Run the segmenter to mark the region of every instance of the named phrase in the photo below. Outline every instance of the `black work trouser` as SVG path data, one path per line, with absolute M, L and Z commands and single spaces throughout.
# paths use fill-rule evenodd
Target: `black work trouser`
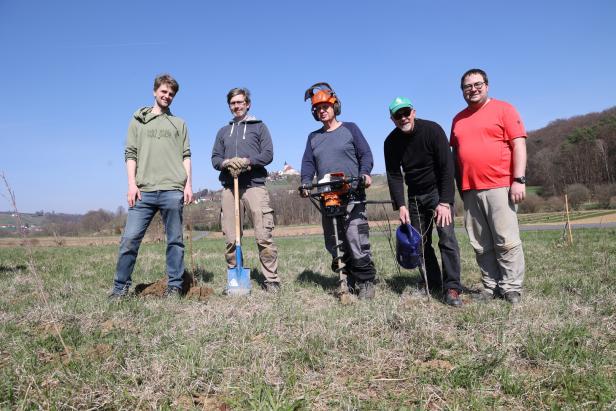
M 452 212 L 452 223 L 444 227 L 437 226 L 434 211 L 439 203 L 438 191 L 436 189 L 428 194 L 409 196 L 409 212 L 412 226 L 421 233 L 424 247 L 424 259 L 429 289 L 436 291 L 454 289 L 461 291 L 460 272 L 460 255 L 458 243 L 455 234 L 453 219 L 453 205 L 450 203 L 450 212 Z M 441 253 L 442 267 L 442 275 L 435 252 L 432 245 L 432 234 L 434 225 L 436 226 L 439 239 L 438 245 Z

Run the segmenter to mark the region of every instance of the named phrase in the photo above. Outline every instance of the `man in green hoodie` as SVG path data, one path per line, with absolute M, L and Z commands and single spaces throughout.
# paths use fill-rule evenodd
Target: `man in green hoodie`
M 184 271 L 184 253 L 182 216 L 183 205 L 192 202 L 193 197 L 191 179 L 191 155 L 187 127 L 183 120 L 172 115 L 169 108 L 179 88 L 178 82 L 166 73 L 157 77 L 154 82 L 154 106 L 137 109 L 130 122 L 126 141 L 125 154 L 128 182 L 127 200 L 129 208 L 126 225 L 122 236 L 111 299 L 126 297 L 132 282 L 131 278 L 141 242 L 149 225 L 156 213 L 160 211 L 164 225 L 167 239 L 166 260 L 166 270 L 168 277 L 168 284 L 164 296 L 180 296 L 182 287 L 182 278 Z

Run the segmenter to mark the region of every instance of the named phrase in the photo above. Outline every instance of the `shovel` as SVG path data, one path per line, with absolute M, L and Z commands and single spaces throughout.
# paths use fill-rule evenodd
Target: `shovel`
M 227 286 L 225 291 L 227 295 L 246 295 L 251 292 L 250 269 L 243 267 L 243 262 L 241 246 L 240 223 L 239 190 L 238 176 L 234 176 L 234 194 L 235 216 L 235 226 L 236 266 L 232 268 L 228 268 L 227 275 Z

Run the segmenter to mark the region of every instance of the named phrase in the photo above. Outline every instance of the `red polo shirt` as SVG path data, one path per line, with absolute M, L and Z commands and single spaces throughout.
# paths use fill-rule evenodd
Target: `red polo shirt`
M 457 159 L 462 181 L 462 191 L 497 188 L 510 186 L 512 182 L 512 140 L 521 137 L 526 138 L 525 128 L 519 115 L 513 106 L 508 103 L 492 98 L 479 109 L 473 110 L 468 107 L 456 115 L 453 120 L 451 129 L 450 144 L 457 152 Z

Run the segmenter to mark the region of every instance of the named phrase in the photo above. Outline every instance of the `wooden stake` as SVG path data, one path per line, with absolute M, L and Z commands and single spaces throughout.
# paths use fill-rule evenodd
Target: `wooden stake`
M 567 194 L 565 194 L 565 202 L 566 222 L 566 228 L 568 228 L 568 242 L 570 245 L 573 244 L 572 232 L 571 227 L 569 216 L 568 199 Z

